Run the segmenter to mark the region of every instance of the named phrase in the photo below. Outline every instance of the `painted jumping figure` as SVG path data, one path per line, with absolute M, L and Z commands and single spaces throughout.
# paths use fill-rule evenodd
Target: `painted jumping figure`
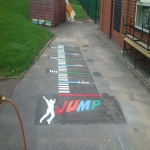
M 43 96 L 43 97 L 46 102 L 48 107 L 45 115 L 41 118 L 39 122 L 42 123 L 43 120 L 47 117 L 48 117 L 49 114 L 51 114 L 51 116 L 48 120 L 47 118 L 47 121 L 49 125 L 50 123 L 55 116 L 54 108 L 54 104 L 56 100 L 55 98 L 54 100 L 52 99 L 49 100 L 44 97 L 46 96 Z

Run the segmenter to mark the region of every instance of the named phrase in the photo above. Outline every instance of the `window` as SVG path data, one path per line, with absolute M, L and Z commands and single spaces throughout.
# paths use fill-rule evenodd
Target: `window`
M 148 29 L 149 26 L 150 28 L 150 2 L 148 3 L 146 3 L 142 2 L 144 3 L 137 2 L 136 7 L 135 22 L 135 27 L 140 28 L 138 29 L 142 29 L 142 24 L 143 26 L 143 30 L 146 32 L 150 31 Z M 147 0 L 142 0 L 145 1 Z
M 114 13 L 114 29 L 119 32 L 120 32 L 120 28 L 121 14 L 122 4 L 122 0 L 115 0 L 115 4 Z

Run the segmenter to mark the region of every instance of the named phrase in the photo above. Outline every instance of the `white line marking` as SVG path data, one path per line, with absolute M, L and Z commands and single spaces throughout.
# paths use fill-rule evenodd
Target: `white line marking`
M 68 87 L 70 86 L 66 86 L 61 85 L 61 86 L 58 87 Z
M 57 68 L 66 68 L 66 66 L 60 66 Z
M 125 150 L 120 138 L 118 134 L 114 124 L 113 123 L 113 127 L 116 133 L 119 140 L 120 144 L 122 148 L 122 150 Z M 126 150 L 127 150 L 127 149 L 126 148 Z
M 69 88 L 69 86 L 59 86 L 59 88 Z
M 68 75 L 66 74 L 59 74 L 59 77 L 68 77 Z
M 60 79 L 58 80 L 62 82 L 63 81 L 67 82 L 69 80 L 67 79 Z
M 64 91 L 68 90 L 69 92 L 69 88 L 59 88 L 59 90 L 66 90 Z
M 70 93 L 70 91 L 59 91 L 59 93 Z

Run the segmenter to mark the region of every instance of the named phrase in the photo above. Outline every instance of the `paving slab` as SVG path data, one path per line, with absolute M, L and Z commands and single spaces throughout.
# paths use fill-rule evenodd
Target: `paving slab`
M 93 22 L 87 21 L 89 23 L 71 23 L 65 22 L 55 27 L 45 27 L 58 35 L 52 43 L 48 45 L 44 52 L 40 56 L 36 63 L 31 67 L 17 86 L 11 97 L 16 104 L 20 113 L 24 125 L 27 147 L 28 150 L 71 150 L 69 149 L 77 150 L 81 149 L 82 150 L 110 150 L 146 150 L 150 149 L 150 122 L 149 118 L 150 110 L 150 96 L 148 88 L 144 86 L 141 82 L 132 72 L 118 57 L 111 46 L 100 38 L 97 34 L 99 26 Z M 21 137 L 21 133 L 16 115 L 11 105 L 7 104 L 0 115 L 0 146 L 4 149 L 23 149 L 23 143 Z

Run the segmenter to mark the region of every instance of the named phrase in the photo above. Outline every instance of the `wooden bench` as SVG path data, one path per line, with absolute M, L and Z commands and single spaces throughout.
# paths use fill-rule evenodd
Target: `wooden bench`
M 146 56 L 149 60 L 150 58 L 150 51 L 143 47 L 147 47 L 147 45 L 141 41 L 135 40 L 137 39 L 132 40 L 132 38 L 129 34 L 130 37 L 126 36 L 128 35 L 123 35 L 124 37 L 124 42 L 123 57 L 124 57 L 125 52 L 130 51 L 131 51 L 131 53 L 129 53 L 135 61 L 134 62 L 134 68 L 136 68 L 136 63 L 138 63 L 144 67 L 149 73 L 150 71 L 149 69 L 145 67 L 145 58 Z M 139 59 L 137 58 L 137 54 L 138 52 L 142 54 L 144 57 Z M 132 48 L 136 49 L 135 50 L 135 54 L 133 57 L 132 53 Z M 131 46 L 130 48 L 126 48 L 126 43 L 127 43 Z M 143 61 L 143 65 L 141 62 L 139 61 Z M 136 42 L 140 42 L 140 44 L 138 43 Z

